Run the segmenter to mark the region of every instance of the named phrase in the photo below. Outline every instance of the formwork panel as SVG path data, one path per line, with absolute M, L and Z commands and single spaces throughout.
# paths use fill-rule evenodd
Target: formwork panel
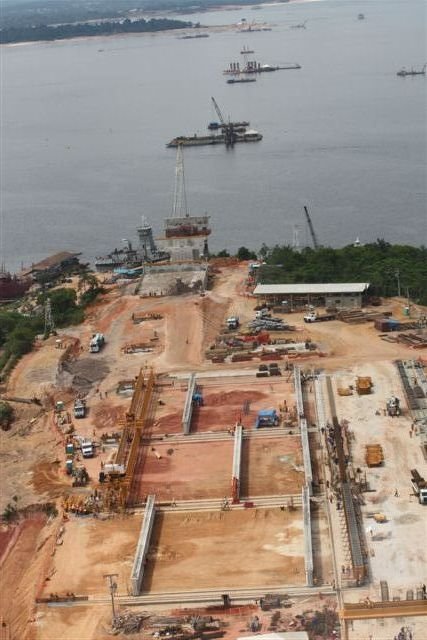
M 304 483 L 304 473 L 301 440 L 299 436 L 283 436 L 283 438 L 248 438 L 243 440 L 241 467 L 241 496 L 256 496 L 286 494 L 301 494 L 301 489 Z
M 137 468 L 133 493 L 133 499 L 137 502 L 144 499 L 147 494 L 155 494 L 157 501 L 206 499 L 207 498 L 222 498 L 230 495 L 234 440 L 230 435 L 230 440 L 215 442 L 201 442 L 153 444 L 143 448 L 142 459 Z
M 223 589 L 245 587 L 270 587 L 290 584 L 301 585 L 305 583 L 304 559 L 304 539 L 301 509 L 293 512 L 282 511 L 278 507 L 267 509 L 255 509 L 207 512 L 161 513 L 156 516 L 143 584 L 143 591 L 168 591 L 219 588 Z

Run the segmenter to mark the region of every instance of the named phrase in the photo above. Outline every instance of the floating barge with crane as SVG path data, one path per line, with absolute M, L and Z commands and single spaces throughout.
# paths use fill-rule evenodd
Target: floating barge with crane
M 262 140 L 263 136 L 257 131 L 253 129 L 247 129 L 250 123 L 246 121 L 240 122 L 226 122 L 222 113 L 213 96 L 211 99 L 220 122 L 210 122 L 207 129 L 220 131 L 220 133 L 203 135 L 181 136 L 174 138 L 167 144 L 167 148 L 175 148 L 181 146 L 198 146 L 224 144 L 228 147 L 240 142 L 256 142 Z
M 404 67 L 400 70 L 398 71 L 396 75 L 402 77 L 411 76 L 422 75 L 426 75 L 426 70 L 427 66 L 425 63 L 421 70 L 414 70 L 412 67 L 409 71 Z

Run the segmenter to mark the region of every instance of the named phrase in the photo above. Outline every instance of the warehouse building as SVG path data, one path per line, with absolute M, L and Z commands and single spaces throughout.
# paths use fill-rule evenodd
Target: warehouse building
M 357 309 L 362 307 L 363 299 L 363 295 L 369 287 L 369 283 L 315 283 L 309 284 L 258 284 L 254 290 L 254 294 L 262 302 L 272 305 L 282 305 L 290 311 L 303 309 L 308 305 L 319 307 L 333 308 L 338 310 L 343 309 Z

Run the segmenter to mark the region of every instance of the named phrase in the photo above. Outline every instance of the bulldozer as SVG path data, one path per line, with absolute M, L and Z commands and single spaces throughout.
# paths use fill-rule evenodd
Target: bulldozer
M 386 407 L 387 412 L 388 416 L 393 417 L 400 416 L 401 414 L 400 401 L 396 396 L 391 396 L 387 402 Z

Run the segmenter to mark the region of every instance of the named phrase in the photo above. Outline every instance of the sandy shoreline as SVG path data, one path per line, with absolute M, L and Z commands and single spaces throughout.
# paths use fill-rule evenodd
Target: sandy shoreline
M 133 36 L 154 36 L 158 34 L 178 34 L 189 31 L 189 27 L 184 27 L 181 29 L 170 29 L 146 32 L 107 34 L 102 34 L 91 36 L 78 36 L 74 37 L 49 40 L 40 40 L 16 42 L 1 44 L 0 48 L 5 47 L 9 48 L 32 45 L 45 44 L 56 44 L 62 42 L 85 41 L 118 38 Z M 242 9 L 252 9 L 255 7 L 268 7 L 292 4 L 302 4 L 323 1 L 321 0 L 284 0 L 286 1 L 272 2 L 250 5 L 245 5 L 233 4 L 214 7 L 210 7 L 204 11 L 203 9 L 197 11 L 192 13 L 183 13 L 182 16 L 190 16 L 196 13 L 224 12 Z M 212 33 L 230 30 L 238 26 L 234 23 L 230 24 L 218 25 L 201 25 L 200 30 Z M 156 19 L 173 16 L 177 19 L 180 14 L 173 12 L 165 12 L 161 14 L 157 12 L 149 12 L 140 14 L 139 18 Z

